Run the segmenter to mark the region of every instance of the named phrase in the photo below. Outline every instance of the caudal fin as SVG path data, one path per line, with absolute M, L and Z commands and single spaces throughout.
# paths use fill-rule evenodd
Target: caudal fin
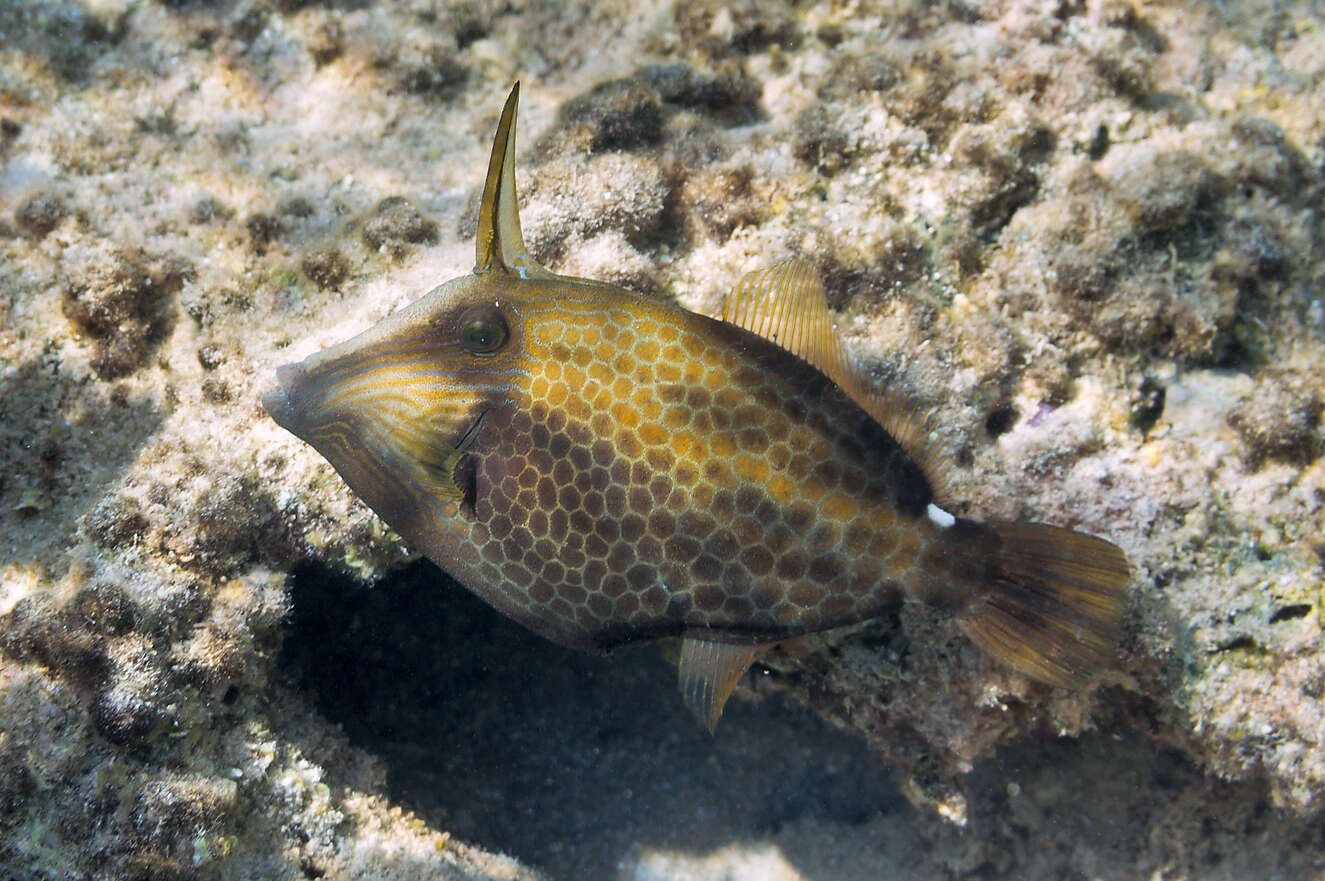
M 1052 685 L 1074 688 L 1084 682 L 1105 665 L 1116 642 L 1130 572 L 1125 555 L 1118 547 L 1102 539 L 1068 529 L 1040 524 L 1013 522 L 972 523 L 963 520 L 960 542 L 971 555 L 980 557 L 983 582 L 972 586 L 975 594 L 959 615 L 959 624 L 969 638 L 993 656 L 1033 678 Z

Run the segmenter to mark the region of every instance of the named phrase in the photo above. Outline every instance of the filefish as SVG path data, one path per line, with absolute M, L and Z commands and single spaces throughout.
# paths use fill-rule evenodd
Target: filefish
M 603 653 L 631 644 L 680 636 L 679 683 L 685 703 L 711 731 L 735 686 L 762 649 L 783 639 L 878 617 L 904 599 L 944 609 L 975 644 L 1031 678 L 1063 688 L 1081 685 L 1106 664 L 1118 631 L 1129 567 L 1122 550 L 1102 539 L 1061 527 L 1023 522 L 978 522 L 944 510 L 953 464 L 938 436 L 936 420 L 893 389 L 876 386 L 848 356 L 833 327 L 824 290 L 811 264 L 798 258 L 746 275 L 731 293 L 718 320 L 611 285 L 554 274 L 535 262 L 522 239 L 514 171 L 518 82 L 500 116 L 481 201 L 474 273 L 447 282 L 355 337 L 276 371 L 279 388 L 261 399 L 271 418 L 322 454 L 356 494 L 409 543 L 497 609 L 536 633 L 565 646 Z

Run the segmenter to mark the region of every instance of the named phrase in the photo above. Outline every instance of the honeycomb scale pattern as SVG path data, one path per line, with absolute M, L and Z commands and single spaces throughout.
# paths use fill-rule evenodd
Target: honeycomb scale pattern
M 924 478 L 895 442 L 824 376 L 776 346 L 732 326 L 644 300 L 630 309 L 561 297 L 554 308 L 524 308 L 520 318 L 521 380 L 506 404 L 485 418 L 483 452 L 477 452 L 473 510 L 461 552 L 473 574 L 465 582 L 504 610 L 560 643 L 599 649 L 703 627 L 769 640 L 873 617 L 902 590 L 924 591 L 936 564 L 933 553 L 920 565 L 934 530 L 922 513 L 931 496 Z

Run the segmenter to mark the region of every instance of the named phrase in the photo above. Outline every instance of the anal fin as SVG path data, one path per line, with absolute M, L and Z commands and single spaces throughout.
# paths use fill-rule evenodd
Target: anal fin
M 711 733 L 715 730 L 726 702 L 762 646 L 757 644 L 738 644 L 714 641 L 687 634 L 683 639 L 679 670 L 679 687 L 686 705 Z

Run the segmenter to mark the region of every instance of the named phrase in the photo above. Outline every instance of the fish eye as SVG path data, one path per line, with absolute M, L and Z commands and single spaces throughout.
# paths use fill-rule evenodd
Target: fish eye
M 500 311 L 492 305 L 483 304 L 468 308 L 461 315 L 458 322 L 459 340 L 464 349 L 471 354 L 480 355 L 491 355 L 504 346 L 509 337 L 509 331 L 505 320 Z

